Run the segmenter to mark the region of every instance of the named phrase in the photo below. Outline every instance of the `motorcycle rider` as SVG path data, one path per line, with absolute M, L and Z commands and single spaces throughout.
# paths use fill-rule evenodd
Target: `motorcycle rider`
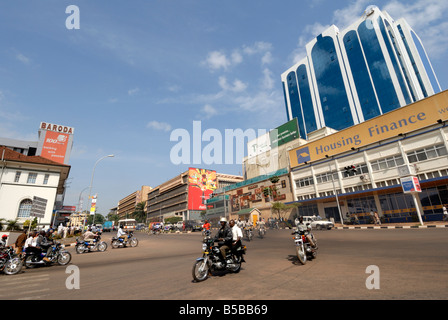
M 310 244 L 313 249 L 317 248 L 312 238 L 310 230 L 311 230 L 311 228 L 303 223 L 303 217 L 301 217 L 299 218 L 299 222 L 297 225 L 297 229 L 300 230 L 308 230 L 308 232 L 306 235 L 306 237 Z
M 2 249 L 6 247 L 7 243 L 8 235 L 4 234 L 1 239 L 0 242 L 0 248 Z
M 83 238 L 83 240 L 89 242 L 89 244 L 91 244 L 95 241 L 93 240 L 98 236 L 94 233 L 93 233 L 91 228 L 90 228 L 84 233 Z
M 123 228 L 123 224 L 122 226 L 121 224 L 117 232 L 117 238 L 122 239 L 124 239 L 124 243 L 128 242 L 127 241 L 127 235 Z
M 231 228 L 232 232 L 232 236 L 233 236 L 232 240 L 233 240 L 232 244 L 232 248 L 236 248 L 239 246 L 241 246 L 241 240 L 243 237 L 242 230 L 236 225 L 234 220 L 233 219 L 229 221 L 229 227 Z
M 227 221 L 225 218 L 221 218 L 220 221 L 221 227 L 216 235 L 214 239 L 216 243 L 216 241 L 222 242 L 222 245 L 220 242 L 220 251 L 222 260 L 225 265 L 226 263 L 225 259 L 226 255 L 226 251 L 230 249 L 232 245 L 233 234 L 232 233 L 231 229 L 227 225 Z

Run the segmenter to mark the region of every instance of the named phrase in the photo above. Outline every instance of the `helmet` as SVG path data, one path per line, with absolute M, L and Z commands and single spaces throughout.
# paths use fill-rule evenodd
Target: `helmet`
M 2 239 L 4 239 L 8 238 L 8 235 L 4 234 L 2 237 Z
M 227 222 L 226 218 L 222 217 L 220 220 L 220 222 Z

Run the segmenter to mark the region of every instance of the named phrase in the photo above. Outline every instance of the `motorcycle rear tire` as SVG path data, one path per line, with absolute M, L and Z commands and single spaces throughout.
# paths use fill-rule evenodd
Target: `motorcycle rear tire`
M 301 246 L 297 246 L 296 249 L 298 259 L 301 264 L 304 265 L 306 264 L 307 258 L 306 254 L 303 247 Z
M 72 257 L 70 253 L 68 252 L 61 252 L 63 253 L 59 253 L 57 257 L 57 262 L 59 265 L 63 265 L 63 266 L 68 264 L 69 263 L 70 263 Z
M 26 256 L 25 261 L 24 263 L 26 268 L 33 268 L 37 266 L 38 265 L 31 263 L 33 262 L 37 262 L 38 260 L 37 255 L 33 254 L 29 254 L 31 255 Z
M 196 282 L 200 282 L 206 280 L 208 277 L 209 271 L 209 267 L 205 260 L 198 260 L 200 261 L 196 261 L 193 267 L 192 274 L 193 278 Z M 199 269 L 203 268 L 203 270 L 202 271 Z

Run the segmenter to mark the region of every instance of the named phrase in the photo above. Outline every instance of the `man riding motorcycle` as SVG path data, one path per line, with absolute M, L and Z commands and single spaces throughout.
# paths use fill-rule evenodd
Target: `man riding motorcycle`
M 125 231 L 123 229 L 123 225 L 120 225 L 120 226 L 117 232 L 117 238 L 125 239 L 124 240 L 125 244 L 127 241 L 127 235 Z
M 213 240 L 221 242 L 219 244 L 221 256 L 221 258 L 224 264 L 226 264 L 225 258 L 226 256 L 226 251 L 231 249 L 232 245 L 233 236 L 232 231 L 228 225 L 227 227 L 227 221 L 225 218 L 221 218 L 220 221 L 221 227 Z
M 299 220 L 298 224 L 296 225 L 297 227 L 297 229 L 308 230 L 308 232 L 306 235 L 306 237 L 310 244 L 313 249 L 317 248 L 316 247 L 315 242 L 314 244 L 313 238 L 311 235 L 311 228 L 310 226 L 306 226 L 303 222 L 303 217 L 300 217 Z

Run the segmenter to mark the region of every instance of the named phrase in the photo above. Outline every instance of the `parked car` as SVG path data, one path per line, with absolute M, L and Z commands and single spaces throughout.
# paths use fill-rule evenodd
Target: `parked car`
M 327 229 L 329 230 L 334 227 L 334 226 L 333 222 L 321 218 L 317 216 L 303 216 L 303 220 L 304 224 L 310 223 L 309 224 L 311 225 L 312 229 L 319 229 L 317 230 L 323 229 Z

